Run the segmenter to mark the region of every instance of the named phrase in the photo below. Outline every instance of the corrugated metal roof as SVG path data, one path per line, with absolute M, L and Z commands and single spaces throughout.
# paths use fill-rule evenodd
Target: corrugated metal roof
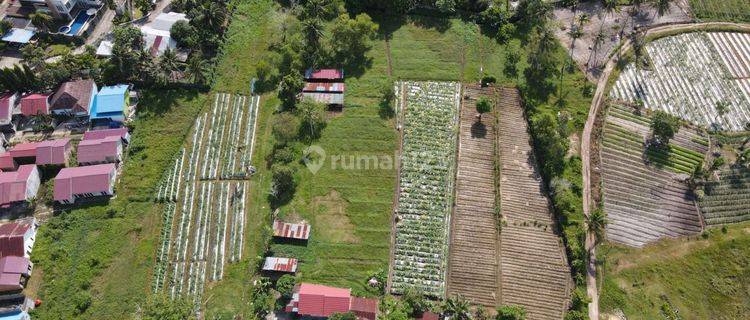
M 59 201 L 69 201 L 73 200 L 73 195 L 90 193 L 107 192 L 111 190 L 112 186 L 112 177 L 116 172 L 115 164 L 102 164 L 98 165 L 70 168 L 65 168 L 60 171 L 54 181 L 54 200 Z
M 351 290 L 306 283 L 302 283 L 296 289 L 295 296 L 290 304 L 294 306 L 298 314 L 302 316 L 327 317 L 335 313 L 344 313 L 349 311 L 351 294 Z
M 266 257 L 263 268 L 264 271 L 273 271 L 282 272 L 295 273 L 297 269 L 297 265 L 298 263 L 297 259 L 292 258 L 270 257 Z
M 336 80 L 344 78 L 344 73 L 343 69 L 326 69 L 314 70 L 311 68 L 305 71 L 305 78 L 308 79 L 331 80 Z
M 363 319 L 372 320 L 376 320 L 377 315 L 378 311 L 378 300 L 374 299 L 363 298 L 355 297 L 351 297 L 350 304 L 350 311 L 354 313 L 358 318 Z
M 337 82 L 333 83 L 317 82 L 307 82 L 303 88 L 303 92 L 320 92 L 339 93 L 343 93 L 345 90 L 345 84 Z
M 37 169 L 36 165 L 21 165 L 16 172 L 0 172 L 0 205 L 4 205 L 27 200 L 27 184 L 32 173 L 34 173 Z
M 308 240 L 311 229 L 311 225 L 304 223 L 286 223 L 280 220 L 275 220 L 273 228 L 275 237 L 288 238 L 304 240 Z
M 312 99 L 317 102 L 327 104 L 344 105 L 344 94 L 340 93 L 330 93 L 308 92 L 303 92 L 303 97 Z
M 112 136 L 117 136 L 123 139 L 126 143 L 129 142 L 129 136 L 128 128 L 123 127 L 121 128 L 85 131 L 84 135 L 83 140 L 94 140 L 101 139 Z

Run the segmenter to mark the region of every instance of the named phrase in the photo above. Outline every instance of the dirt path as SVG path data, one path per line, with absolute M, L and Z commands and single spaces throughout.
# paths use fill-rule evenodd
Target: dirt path
M 606 100 L 605 93 L 607 83 L 610 76 L 616 65 L 616 59 L 619 54 L 612 54 L 599 78 L 596 91 L 583 132 L 581 144 L 581 149 L 583 184 L 583 207 L 585 216 L 589 216 L 592 206 L 591 193 L 591 170 L 590 166 L 591 156 L 590 152 L 591 144 L 591 138 L 599 111 Z M 596 284 L 596 256 L 595 247 L 593 247 L 593 239 L 591 234 L 587 234 L 585 246 L 589 253 L 589 262 L 587 266 L 587 292 L 592 301 L 589 305 L 589 316 L 591 320 L 599 320 L 598 299 L 598 290 Z M 744 24 L 716 22 L 716 23 L 680 24 L 663 26 L 650 29 L 645 33 L 648 35 L 655 35 L 680 31 L 688 31 L 692 29 L 704 27 L 732 27 L 745 29 L 750 33 L 750 25 Z M 631 46 L 630 40 L 625 39 L 622 45 L 619 49 L 620 52 L 627 52 Z
M 388 69 L 387 67 L 388 76 L 391 77 L 393 76 L 392 63 L 392 58 L 389 40 L 387 34 L 384 41 L 385 43 L 385 47 Z

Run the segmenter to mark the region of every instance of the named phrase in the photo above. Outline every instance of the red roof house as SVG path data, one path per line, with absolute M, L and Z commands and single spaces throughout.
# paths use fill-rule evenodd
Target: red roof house
M 70 168 L 63 168 L 54 179 L 54 200 L 64 204 L 69 204 L 74 202 L 78 198 L 98 196 L 111 196 L 114 191 L 114 186 L 116 175 L 116 169 L 115 164 L 102 164 L 98 165 Z
M 92 140 L 82 140 L 78 146 L 77 158 L 79 165 L 87 165 L 105 163 L 116 163 L 121 161 L 123 152 L 122 143 L 122 139 L 117 136 L 111 136 L 100 139 Z
M 284 238 L 288 238 L 302 240 L 307 240 L 309 237 L 311 229 L 310 225 L 305 223 L 286 223 L 280 220 L 275 220 L 273 225 L 274 233 L 274 237 Z
M 345 89 L 345 84 L 336 82 L 332 83 L 320 82 L 307 82 L 303 88 L 303 92 L 316 92 L 339 93 L 344 93 Z
M 40 185 L 40 176 L 36 165 L 21 165 L 17 171 L 11 172 L 0 172 L 0 206 L 7 206 L 11 204 L 28 200 L 36 196 Z
M 327 81 L 340 80 L 344 78 L 344 73 L 342 69 L 326 69 L 314 70 L 311 68 L 305 71 L 305 79 L 309 81 L 316 81 L 314 80 Z
M 112 136 L 117 136 L 121 138 L 127 145 L 130 141 L 130 135 L 126 127 L 122 127 L 121 128 L 98 130 L 93 130 L 85 132 L 84 135 L 83 140 L 94 140 L 101 139 Z
M 266 257 L 262 271 L 275 272 L 279 272 L 296 273 L 298 263 L 297 259 L 291 258 L 270 257 Z
M 40 114 L 49 114 L 50 106 L 49 101 L 50 95 L 46 94 L 27 94 L 22 97 L 20 102 L 21 108 L 21 113 L 25 116 L 32 116 Z
M 72 144 L 70 138 L 42 141 L 37 144 L 36 153 L 36 165 L 63 165 L 67 164 L 69 155 L 70 155 L 72 148 Z
M 36 157 L 36 150 L 38 143 L 32 142 L 27 143 L 21 143 L 14 146 L 7 152 L 14 158 L 29 158 Z
M 9 151 L 4 153 L 0 154 L 0 170 L 9 171 L 15 171 L 17 168 L 17 164 Z
M 7 256 L 0 258 L 0 273 L 9 273 L 20 274 L 24 276 L 30 276 L 32 268 L 32 265 L 29 259 L 25 257 L 15 256 Z
M 11 125 L 12 115 L 14 109 L 18 101 L 19 94 L 15 93 L 5 93 L 0 96 L 0 127 L 5 126 Z
M 351 289 L 343 289 L 314 284 L 302 283 L 295 287 L 292 299 L 285 309 L 288 312 L 295 313 L 300 316 L 319 317 L 328 317 L 335 313 L 340 313 L 353 312 L 360 319 L 375 320 L 378 308 L 378 302 L 374 299 L 370 299 L 351 297 Z
M 52 97 L 50 101 L 50 109 L 53 114 L 62 114 L 87 115 L 93 103 L 94 97 L 97 92 L 97 87 L 94 81 L 90 79 L 84 80 L 69 81 L 62 84 Z
M 1 225 L 0 226 L 0 257 L 4 257 L 13 256 L 29 258 L 35 239 L 37 226 L 35 221 L 20 221 Z
M 16 291 L 24 290 L 23 281 L 21 274 L 3 273 L 0 276 L 0 293 Z

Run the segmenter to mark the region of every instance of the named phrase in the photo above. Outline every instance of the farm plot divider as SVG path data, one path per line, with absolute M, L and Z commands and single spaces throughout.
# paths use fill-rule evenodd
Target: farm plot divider
M 186 146 L 175 156 L 175 160 L 164 175 L 155 195 L 155 201 L 164 203 L 161 242 L 157 250 L 153 284 L 153 292 L 167 291 L 171 296 L 190 295 L 194 301 L 196 309 L 200 306 L 204 289 L 207 281 L 222 280 L 225 263 L 241 261 L 244 246 L 247 203 L 250 185 L 251 163 L 260 98 L 256 96 L 249 97 L 219 93 L 215 95 L 211 109 L 197 118 L 191 135 L 186 142 Z

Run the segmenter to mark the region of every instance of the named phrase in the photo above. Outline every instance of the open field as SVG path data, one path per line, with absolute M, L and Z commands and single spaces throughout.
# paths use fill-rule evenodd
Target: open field
M 750 2 L 743 0 L 689 0 L 690 5 L 693 13 L 696 18 L 701 20 L 714 21 L 750 22 Z
M 247 202 L 249 192 L 248 173 L 254 147 L 256 124 L 260 97 L 250 97 L 220 93 L 214 96 L 212 108 L 196 120 L 191 138 L 185 148 L 178 154 L 171 171 L 166 171 L 158 189 L 157 200 L 166 202 L 161 244 L 158 253 L 155 275 L 153 281 L 155 293 L 164 290 L 172 296 L 191 295 L 199 308 L 206 282 L 217 281 L 223 278 L 225 263 L 241 261 L 244 244 Z
M 750 281 L 750 275 L 747 271 L 750 254 L 750 224 L 744 223 L 729 226 L 726 234 L 714 228 L 707 240 L 697 237 L 664 240 L 643 248 L 628 248 L 617 246 L 603 246 L 598 251 L 600 256 L 599 260 L 603 262 L 600 305 L 603 313 L 613 314 L 615 310 L 620 309 L 628 319 L 639 320 L 644 319 L 665 319 L 664 312 L 678 312 L 681 319 L 746 319 L 750 311 L 750 293 L 747 289 L 747 285 Z
M 155 206 L 152 201 L 156 186 L 164 171 L 172 166 L 174 154 L 178 152 L 198 112 L 206 100 L 195 92 L 178 90 L 143 92 L 132 140 L 116 190 L 116 197 L 110 200 L 108 204 L 96 204 L 62 213 L 51 218 L 41 227 L 34 250 L 35 276 L 42 276 L 39 298 L 44 302 L 35 312 L 35 319 L 76 319 L 127 318 L 138 304 L 143 303 L 151 290 L 150 275 L 152 271 L 154 256 L 158 246 L 162 206 Z
M 652 65 L 649 69 L 638 68 L 632 63 L 623 70 L 610 93 L 610 98 L 632 102 L 642 101 L 646 108 L 665 111 L 701 126 L 733 131 L 744 130 L 745 126 L 750 120 L 750 82 L 747 78 L 750 66 L 750 34 L 717 32 L 694 32 L 659 39 L 647 44 L 646 49 Z M 726 109 L 725 115 L 720 113 L 719 105 Z
M 669 151 L 645 149 L 645 142 L 650 132 L 650 118 L 635 115 L 631 108 L 612 105 L 608 111 L 601 148 L 603 207 L 608 217 L 607 237 L 610 241 L 639 247 L 663 237 L 672 237 L 695 234 L 702 230 L 700 217 L 694 202 L 694 197 L 683 180 L 700 165 L 707 150 L 707 143 L 701 135 L 687 128 L 682 128 L 671 142 Z M 677 174 L 682 174 L 683 178 L 679 178 Z
M 532 149 L 526 122 L 517 89 L 504 88 L 499 92 L 498 112 L 500 119 L 498 126 L 498 150 L 500 157 L 500 188 L 501 198 L 500 205 L 503 222 L 500 234 L 500 265 L 501 277 L 500 304 L 507 305 L 512 304 L 525 306 L 530 319 L 561 319 L 567 309 L 572 283 L 562 241 L 556 233 L 554 221 Z
M 399 294 L 409 287 L 414 287 L 434 297 L 441 297 L 445 295 L 445 277 L 447 270 L 449 223 L 453 205 L 458 115 L 460 104 L 461 85 L 454 82 L 404 82 L 401 88 L 404 123 L 400 173 L 394 249 L 394 258 L 391 275 L 391 292 Z
M 448 271 L 448 296 L 460 294 L 476 303 L 491 307 L 497 306 L 499 297 L 499 281 L 498 250 L 499 239 L 498 228 L 499 221 L 496 217 L 495 162 L 496 120 L 494 110 L 483 115 L 480 123 L 477 118 L 476 103 L 480 97 L 487 97 L 494 101 L 495 88 L 482 88 L 478 85 L 466 85 L 464 89 L 459 124 L 458 163 L 456 181 L 456 197 L 454 210 L 451 220 L 451 230 Z

